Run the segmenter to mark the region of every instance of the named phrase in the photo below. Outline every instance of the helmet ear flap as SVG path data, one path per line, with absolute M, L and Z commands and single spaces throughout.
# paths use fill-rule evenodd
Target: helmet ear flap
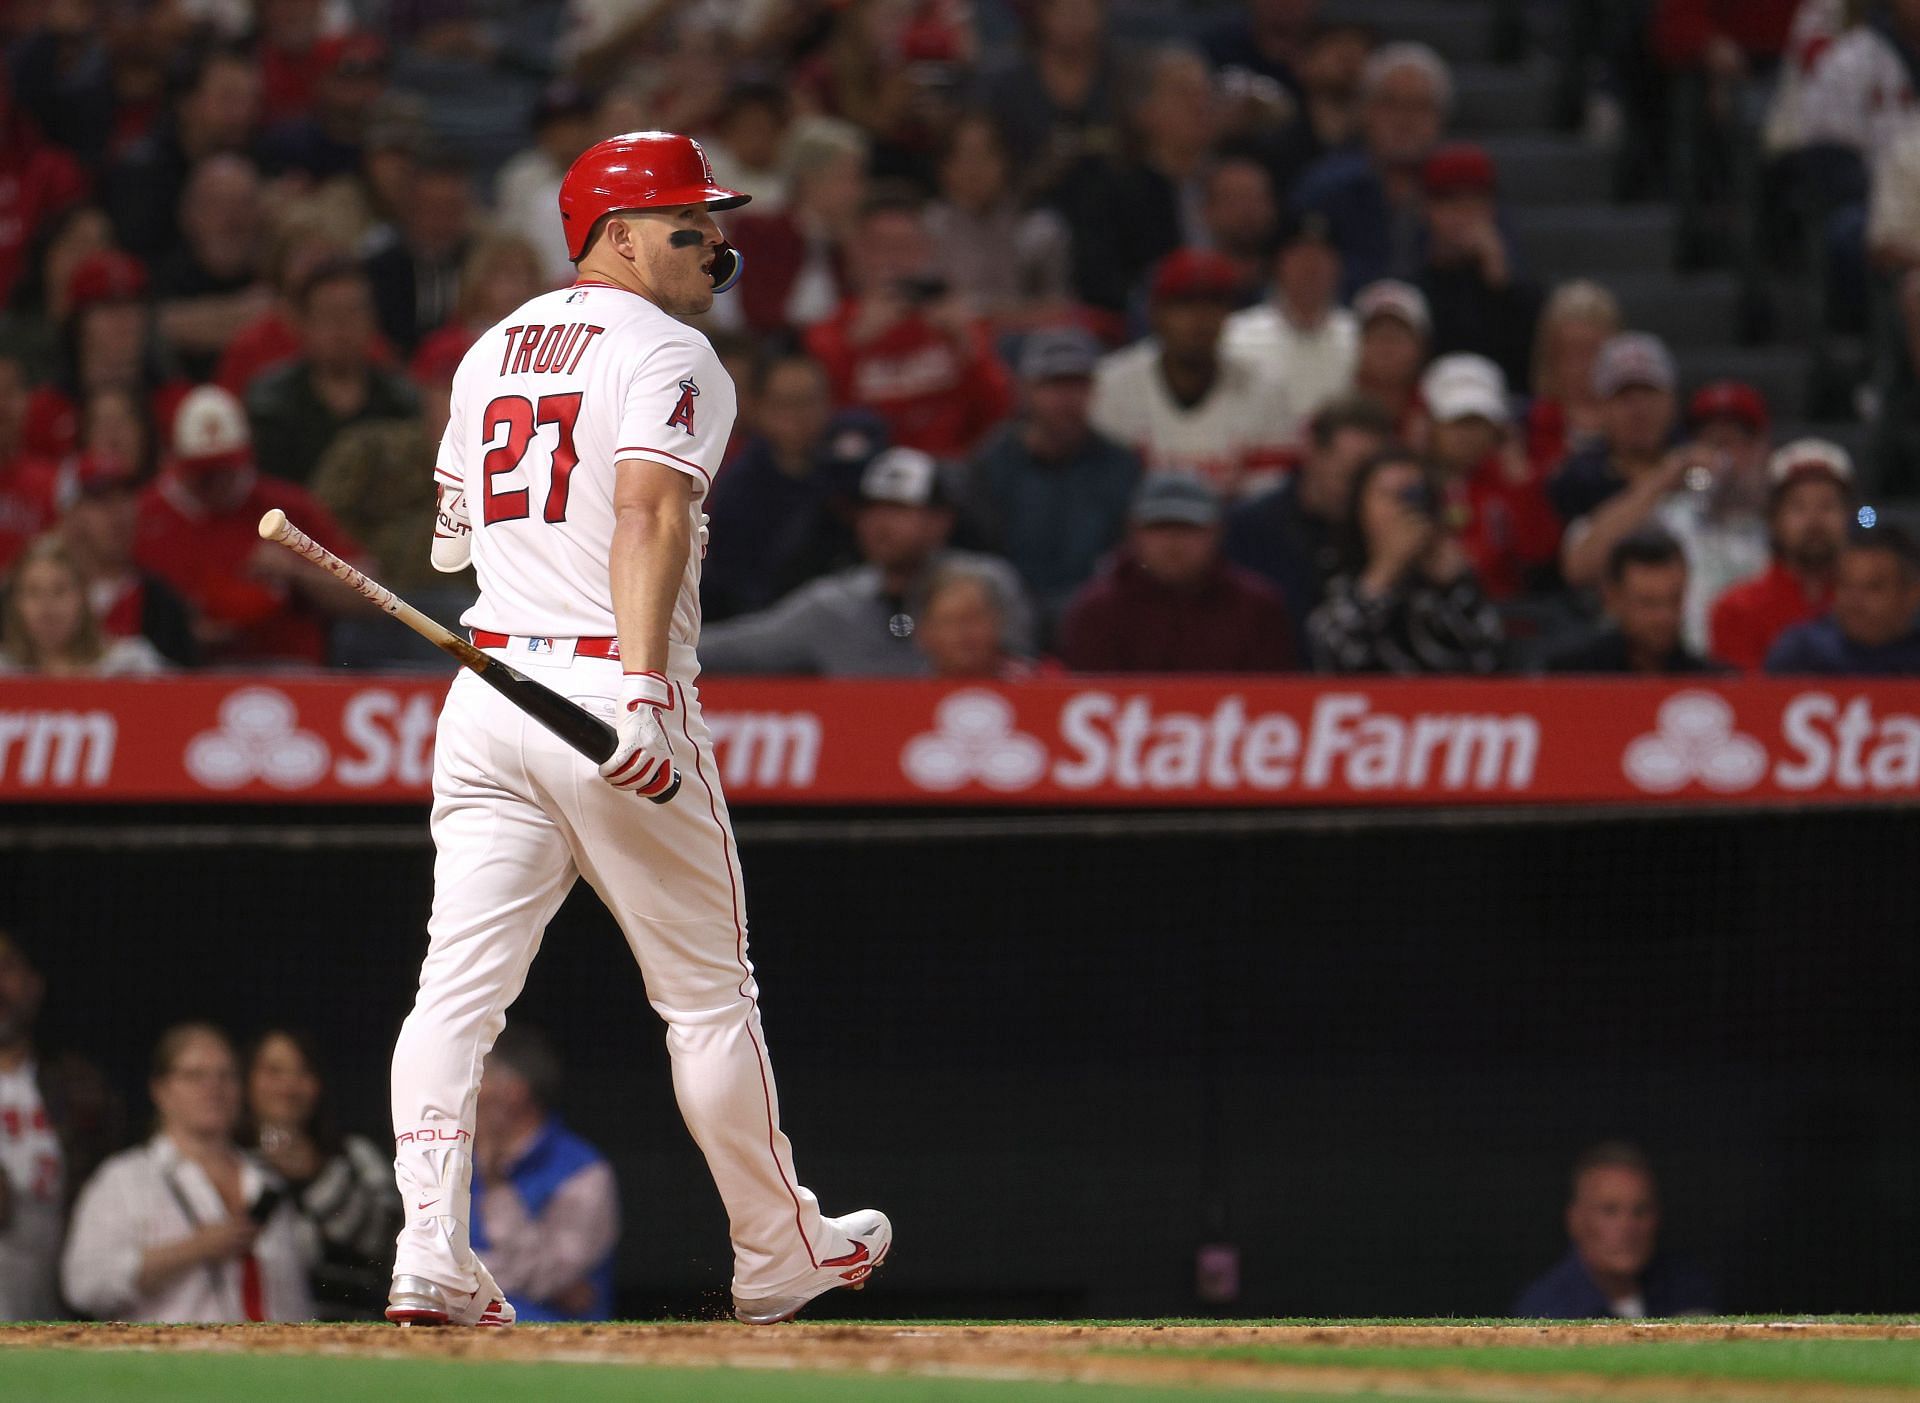
M 743 270 L 744 262 L 742 255 L 730 244 L 723 241 L 715 252 L 710 274 L 713 293 L 718 294 L 726 291 L 737 283 Z

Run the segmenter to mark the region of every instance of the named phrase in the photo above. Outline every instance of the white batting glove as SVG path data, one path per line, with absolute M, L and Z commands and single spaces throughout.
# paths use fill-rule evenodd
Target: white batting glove
M 669 791 L 676 781 L 674 754 L 664 718 L 676 708 L 674 687 L 663 674 L 656 672 L 637 672 L 624 675 L 619 702 L 616 750 L 599 768 L 599 773 L 614 787 L 655 800 Z

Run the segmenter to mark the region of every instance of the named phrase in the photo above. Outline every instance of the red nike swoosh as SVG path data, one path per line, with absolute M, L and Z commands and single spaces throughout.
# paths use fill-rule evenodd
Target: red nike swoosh
M 841 1257 L 820 1260 L 819 1267 L 849 1267 L 858 1265 L 866 1261 L 869 1255 L 865 1243 L 855 1242 L 851 1252 Z
M 423 1211 L 432 1206 L 440 1201 L 437 1197 L 436 1199 L 418 1203 L 416 1206 L 417 1211 Z

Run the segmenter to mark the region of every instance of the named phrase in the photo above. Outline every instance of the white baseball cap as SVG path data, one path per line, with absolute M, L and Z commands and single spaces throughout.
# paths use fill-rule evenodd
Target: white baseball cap
M 1419 288 L 1410 283 L 1393 279 L 1383 279 L 1364 286 L 1354 296 L 1352 309 L 1362 328 L 1378 316 L 1396 317 L 1424 337 L 1431 333 L 1432 321 L 1428 300 Z
M 1846 486 L 1851 486 L 1856 475 L 1850 455 L 1841 445 L 1828 440 L 1811 437 L 1805 437 L 1787 443 L 1773 453 L 1768 462 L 1769 481 L 1776 489 L 1784 486 L 1788 481 L 1806 475 L 1826 475 Z
M 1476 354 L 1458 353 L 1441 357 L 1432 363 L 1421 382 L 1421 396 L 1434 419 L 1440 422 L 1452 422 L 1478 416 L 1502 427 L 1511 421 L 1505 377 L 1499 366 L 1488 358 Z
M 251 446 L 250 433 L 245 413 L 239 400 L 227 390 L 214 385 L 201 385 L 184 396 L 175 414 L 172 436 L 172 452 L 177 462 L 188 467 L 224 464 L 248 456 Z
M 882 451 L 867 465 L 860 479 L 859 496 L 863 501 L 925 507 L 942 505 L 942 494 L 938 463 L 931 455 L 912 447 L 899 446 Z

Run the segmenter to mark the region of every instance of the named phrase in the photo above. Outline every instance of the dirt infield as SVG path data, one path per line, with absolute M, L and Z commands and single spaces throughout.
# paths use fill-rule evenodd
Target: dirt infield
M 387 1326 L 38 1326 L 0 1329 L 0 1348 L 164 1351 L 615 1363 L 676 1368 L 718 1367 L 870 1375 L 905 1375 L 1311 1392 L 1514 1400 L 1620 1399 L 1640 1403 L 1801 1400 L 1825 1403 L 1920 1399 L 1920 1385 L 1846 1386 L 1809 1381 L 1604 1376 L 1568 1363 L 1567 1372 L 1383 1362 L 1376 1353 L 1343 1367 L 1343 1351 L 1392 1349 L 1470 1351 L 1496 1347 L 1536 1349 L 1691 1342 L 1719 1344 L 1795 1340 L 1920 1340 L 1920 1324 L 1676 1323 L 1580 1325 L 915 1325 L 796 1325 L 757 1330 L 729 1324 L 594 1325 L 526 1328 L 504 1331 L 397 1329 Z M 1324 1363 L 1205 1356 L 1254 1349 L 1326 1350 Z

